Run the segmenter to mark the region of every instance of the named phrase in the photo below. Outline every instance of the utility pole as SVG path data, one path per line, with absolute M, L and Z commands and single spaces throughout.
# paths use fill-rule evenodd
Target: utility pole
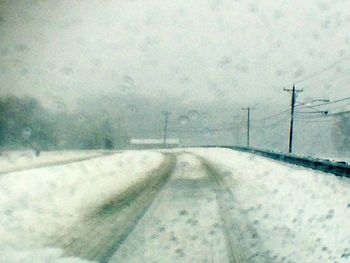
M 247 140 L 246 145 L 248 149 L 250 146 L 250 112 L 251 110 L 255 110 L 255 108 L 247 107 L 246 108 L 242 108 L 242 110 L 246 110 L 247 112 Z
M 290 124 L 289 141 L 289 148 L 288 152 L 291 153 L 292 153 L 293 145 L 293 135 L 294 117 L 294 113 L 296 98 L 298 94 L 298 93 L 303 91 L 303 89 L 296 89 L 294 83 L 292 89 L 284 89 L 284 91 L 291 92 L 291 115 Z
M 164 128 L 163 139 L 163 143 L 164 147 L 166 146 L 167 136 L 168 123 L 168 119 L 170 114 L 167 110 L 165 113 L 164 111 L 165 119 Z

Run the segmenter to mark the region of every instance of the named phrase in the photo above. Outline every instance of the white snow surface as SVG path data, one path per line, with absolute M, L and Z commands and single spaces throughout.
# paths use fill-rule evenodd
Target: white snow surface
M 8 247 L 4 246 L 0 246 L 0 262 L 13 263 L 61 263 L 91 263 L 91 261 L 84 260 L 76 257 L 67 257 L 63 256 L 63 251 L 59 249 L 55 248 L 50 248 L 28 249 L 24 249 L 21 247 L 14 247 L 10 246 Z
M 146 262 L 162 262 L 166 263 L 175 262 L 191 262 L 195 263 L 212 262 L 229 262 L 225 239 L 225 235 L 221 227 L 222 223 L 220 217 L 218 203 L 216 202 L 215 183 L 210 180 L 200 160 L 193 154 L 184 154 L 178 155 L 176 168 L 169 181 L 143 217 L 120 247 L 109 261 L 110 263 L 125 262 L 141 263 Z
M 49 248 L 54 245 L 53 241 L 60 239 L 73 224 L 78 222 L 85 213 L 96 206 L 100 205 L 110 197 L 122 192 L 145 177 L 152 170 L 160 166 L 164 159 L 161 153 L 145 151 L 139 152 L 131 151 L 63 165 L 42 168 L 0 175 L 0 262 L 12 263 L 17 262 L 58 262 L 63 263 L 87 262 L 76 258 L 64 258 L 61 249 Z
M 350 262 L 350 180 L 332 175 L 276 161 L 250 154 L 238 152 L 226 149 L 193 149 L 192 152 L 196 153 L 210 161 L 221 173 L 224 177 L 224 181 L 230 188 L 236 199 L 236 206 L 254 227 L 259 235 L 266 253 L 276 262 L 297 262 L 310 263 L 321 262 L 325 263 L 330 262 Z
M 242 153 L 226 149 L 186 149 L 207 159 L 224 176 L 224 181 L 236 198 L 235 206 L 254 227 L 260 238 L 263 248 L 275 262 L 301 262 L 305 263 L 324 262 L 350 262 L 350 180 L 332 175 L 283 163 L 247 153 Z M 83 263 L 88 261 L 79 258 L 65 257 L 63 251 L 54 247 L 52 240 L 59 240 L 73 224 L 78 222 L 85 212 L 103 203 L 110 197 L 125 190 L 143 178 L 152 170 L 160 166 L 164 159 L 162 154 L 149 151 L 129 151 L 79 162 L 0 175 L 0 262 L 14 263 L 27 262 Z M 190 169 L 190 162 L 184 160 L 180 163 L 183 170 Z
M 39 156 L 35 156 L 34 151 L 30 150 L 23 150 L 19 151 L 5 151 L 1 152 L 0 157 L 0 173 L 12 172 L 17 170 L 33 168 L 45 165 L 54 164 L 58 162 L 79 160 L 79 159 L 92 157 L 102 155 L 102 151 L 98 150 L 94 151 L 79 150 L 75 151 L 46 151 L 41 152 Z

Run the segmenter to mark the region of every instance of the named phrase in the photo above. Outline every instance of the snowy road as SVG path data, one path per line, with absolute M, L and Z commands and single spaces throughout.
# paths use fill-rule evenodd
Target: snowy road
M 236 263 L 331 262 L 346 263 L 350 258 L 350 179 L 283 163 L 251 154 L 224 149 L 193 149 L 186 150 L 154 151 L 127 151 L 74 163 L 4 174 L 0 178 L 0 262 L 18 263 L 47 262 L 63 263 L 110 262 L 231 262 Z
M 244 262 L 255 262 L 250 251 L 249 252 L 242 236 L 242 231 L 249 231 L 244 226 L 244 222 L 238 222 L 243 218 L 238 218 L 231 214 L 228 204 L 232 205 L 234 201 L 231 193 L 221 182 L 220 175 L 210 168 L 204 160 L 192 154 L 185 153 L 178 156 L 176 168 L 169 181 L 135 228 L 110 260 L 109 263 L 120 262 L 233 262 L 237 263 Z M 260 260 L 256 262 L 264 262 Z

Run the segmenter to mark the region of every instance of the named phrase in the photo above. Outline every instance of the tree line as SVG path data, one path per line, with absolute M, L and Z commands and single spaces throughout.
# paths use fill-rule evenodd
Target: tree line
M 0 147 L 3 149 L 17 149 L 30 148 L 37 151 L 44 150 L 69 149 L 81 149 L 122 148 L 126 146 L 129 140 L 128 135 L 121 125 L 117 118 L 107 114 L 99 114 L 96 112 L 90 111 L 71 113 L 65 112 L 56 112 L 45 108 L 35 99 L 31 97 L 23 97 L 9 96 L 0 99 Z

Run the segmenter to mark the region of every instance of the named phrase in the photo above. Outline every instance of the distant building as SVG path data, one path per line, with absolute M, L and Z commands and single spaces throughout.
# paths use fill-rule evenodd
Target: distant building
M 162 139 L 131 139 L 129 144 L 129 148 L 132 149 L 163 149 L 174 148 L 179 147 L 180 143 L 179 139 L 167 139 L 165 145 Z

